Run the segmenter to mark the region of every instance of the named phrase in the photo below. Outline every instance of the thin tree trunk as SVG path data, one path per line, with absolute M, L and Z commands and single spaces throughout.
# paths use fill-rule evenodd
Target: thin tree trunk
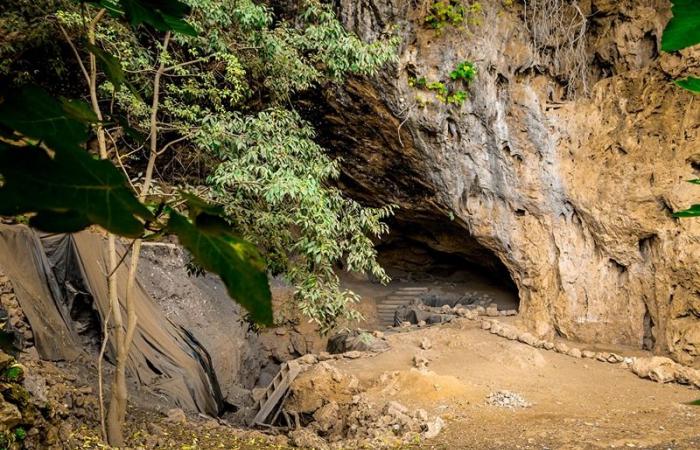
M 115 374 L 112 386 L 112 393 L 107 418 L 107 426 L 110 445 L 123 446 L 123 435 L 122 430 L 126 415 L 127 399 L 126 368 L 128 360 L 128 356 L 135 332 L 138 319 L 134 302 L 133 290 L 135 286 L 142 241 L 136 238 L 133 245 L 127 283 L 125 306 L 127 316 L 126 331 L 121 337 L 117 350 Z M 165 69 L 162 57 L 154 78 L 154 87 L 150 123 L 150 148 L 147 168 L 139 197 L 140 202 L 145 202 L 151 186 L 156 159 L 158 155 L 157 146 L 157 139 L 158 135 L 157 120 L 160 92 L 160 82 Z M 166 52 L 170 39 L 170 32 L 166 32 L 163 43 L 161 56 Z M 111 440 L 114 435 L 115 441 Z

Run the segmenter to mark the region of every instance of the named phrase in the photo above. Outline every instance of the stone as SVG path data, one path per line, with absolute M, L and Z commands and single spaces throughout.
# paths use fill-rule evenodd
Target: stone
M 412 324 L 410 323 L 412 322 L 404 321 L 400 323 L 400 328 L 410 328 Z
M 414 418 L 422 422 L 426 422 L 428 419 L 428 413 L 423 409 L 417 409 L 414 413 Z
M 363 353 L 359 351 L 350 351 L 343 354 L 343 357 L 349 359 L 357 359 L 362 357 L 363 355 Z
M 312 354 L 306 354 L 296 359 L 297 362 L 301 364 L 309 365 L 317 363 L 319 359 L 316 355 Z
M 481 322 L 481 328 L 484 330 L 490 330 L 492 326 L 492 323 L 489 321 L 485 320 Z
M 413 357 L 413 361 L 414 367 L 415 367 L 420 370 L 426 370 L 429 363 L 429 359 L 424 356 L 420 355 L 416 355 Z
M 306 429 L 302 428 L 293 431 L 289 433 L 289 437 L 293 445 L 296 447 L 304 449 L 325 450 L 329 449 L 327 442 L 315 433 Z
M 572 357 L 577 358 L 582 358 L 582 353 L 580 349 L 576 348 L 571 348 L 568 352 L 567 354 Z
M 669 358 L 665 357 L 655 356 L 647 358 L 645 357 L 635 359 L 631 366 L 632 372 L 643 378 L 647 378 L 660 383 L 667 383 L 675 380 L 678 371 L 677 368 L 677 364 Z
M 394 401 L 389 401 L 386 405 L 383 413 L 394 417 L 405 416 L 408 412 L 408 408 L 398 402 Z
M 420 348 L 424 350 L 430 350 L 432 347 L 432 342 L 427 337 L 423 337 L 420 342 L 419 345 Z
M 543 345 L 543 349 L 544 348 L 547 350 L 552 350 L 555 348 L 555 344 L 553 342 L 549 341 L 545 341 Z
M 475 310 L 478 315 L 485 315 L 486 313 L 486 308 L 483 306 L 480 305 L 476 307 Z
M 168 410 L 166 414 L 166 421 L 170 423 L 178 424 L 179 423 L 183 423 L 187 422 L 187 418 L 183 410 L 179 408 L 173 408 Z
M 425 439 L 431 439 L 437 436 L 441 431 L 444 426 L 444 422 L 439 416 L 434 420 L 426 423 L 425 428 L 423 435 Z
M 610 354 L 606 352 L 597 352 L 596 355 L 596 359 L 599 361 L 604 362 L 608 362 L 608 358 L 610 357 Z
M 37 406 L 44 407 L 48 401 L 48 389 L 45 378 L 39 375 L 33 374 L 28 374 L 24 380 L 24 386 L 31 395 L 31 399 Z
M 385 333 L 381 331 L 375 330 L 377 331 L 373 331 L 372 334 L 375 338 L 380 339 L 384 339 L 385 337 Z
M 319 361 L 325 361 L 333 359 L 333 357 L 329 352 L 323 351 L 319 353 L 318 358 Z
M 508 326 L 510 327 L 504 327 L 503 337 L 510 340 L 516 340 L 518 337 L 518 330 L 513 327 Z
M 556 342 L 554 346 L 555 351 L 557 351 L 559 353 L 566 354 L 568 353 L 569 349 L 568 345 L 562 342 Z
M 486 309 L 486 315 L 490 317 L 498 317 L 499 313 L 498 308 L 496 304 L 490 304 Z
M 611 363 L 619 363 L 624 361 L 624 357 L 620 355 L 614 353 L 610 353 L 607 359 L 608 362 Z
M 345 329 L 338 332 L 329 338 L 325 349 L 332 354 L 339 354 L 354 351 L 380 353 L 389 349 L 389 344 L 385 340 L 378 338 L 371 333 L 361 330 L 353 330 Z
M 314 412 L 313 417 L 319 430 L 326 434 L 339 420 L 339 416 L 340 406 L 334 401 L 330 401 Z
M 22 422 L 22 416 L 17 406 L 6 401 L 0 397 L 0 432 L 9 431 L 17 425 Z
M 582 356 L 585 358 L 591 359 L 595 358 L 596 354 L 595 352 L 588 350 L 583 350 L 582 352 Z
M 417 324 L 418 327 L 421 328 L 426 326 L 427 324 L 425 320 L 420 320 Z
M 537 340 L 531 333 L 525 332 L 523 333 L 522 333 L 518 336 L 518 340 L 523 343 L 532 346 L 536 346 Z
M 159 436 L 163 435 L 164 431 L 164 429 L 160 426 L 150 421 L 146 423 L 146 428 L 149 433 L 153 435 Z

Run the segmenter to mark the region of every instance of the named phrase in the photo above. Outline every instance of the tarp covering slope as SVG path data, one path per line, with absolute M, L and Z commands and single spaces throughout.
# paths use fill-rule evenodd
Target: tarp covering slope
M 80 346 L 80 339 L 76 330 L 76 322 L 71 316 L 71 305 L 77 291 L 86 291 L 92 299 L 101 326 L 109 310 L 107 282 L 107 252 L 104 238 L 94 233 L 85 232 L 69 235 L 44 235 L 40 240 L 33 231 L 23 226 L 0 225 L 0 263 L 12 281 L 19 301 L 31 325 L 39 354 L 46 359 L 73 359 Z M 219 387 L 208 353 L 188 331 L 166 319 L 138 281 L 135 288 L 138 323 L 128 361 L 128 371 L 140 384 L 165 395 L 184 409 L 217 416 L 223 407 Z M 123 309 L 129 265 L 127 256 L 117 270 L 118 294 Z M 126 249 L 121 248 L 119 259 Z M 110 353 L 114 353 L 110 340 Z

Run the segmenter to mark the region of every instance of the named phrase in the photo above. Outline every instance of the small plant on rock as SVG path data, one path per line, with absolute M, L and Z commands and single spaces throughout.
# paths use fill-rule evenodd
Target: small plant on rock
M 477 69 L 474 63 L 470 61 L 463 61 L 451 72 L 450 77 L 453 81 L 461 80 L 465 81 L 468 86 L 475 78 L 477 74 Z
M 448 25 L 456 26 L 462 24 L 464 20 L 466 11 L 460 0 L 435 0 L 430 9 L 430 14 L 425 19 L 425 24 L 436 30 L 440 30 Z
M 429 81 L 424 77 L 416 78 L 412 77 L 408 80 L 409 86 L 430 91 L 435 93 L 437 99 L 446 104 L 451 104 L 460 106 L 465 102 L 469 95 L 467 91 L 462 89 L 458 89 L 454 90 L 442 81 Z M 474 80 L 478 72 L 475 64 L 470 61 L 462 61 L 450 74 L 450 78 L 454 84 L 460 82 L 468 87 Z

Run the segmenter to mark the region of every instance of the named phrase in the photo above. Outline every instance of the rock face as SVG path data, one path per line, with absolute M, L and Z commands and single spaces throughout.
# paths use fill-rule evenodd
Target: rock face
M 439 33 L 423 25 L 429 3 L 404 0 L 339 0 L 339 13 L 346 26 L 367 39 L 375 39 L 396 24 L 403 41 L 396 64 L 372 80 L 350 80 L 345 87 L 326 92 L 326 107 L 319 115 L 324 143 L 344 157 L 344 189 L 362 201 L 399 204 L 397 223 L 440 250 L 460 253 L 488 266 L 488 255 L 495 255 L 507 268 L 519 290 L 521 319 L 538 337 L 564 336 L 572 339 L 632 345 L 670 353 L 678 362 L 700 366 L 700 220 L 672 218 L 671 212 L 698 202 L 700 189 L 684 182 L 700 173 L 699 125 L 700 104 L 691 94 L 674 86 L 669 80 L 700 64 L 697 51 L 687 51 L 679 56 L 660 54 L 660 36 L 670 14 L 667 0 L 584 0 L 577 2 L 587 19 L 585 34 L 589 92 L 580 91 L 578 97 L 565 96 L 567 80 L 555 58 L 544 59 L 534 46 L 520 1 L 506 7 L 500 0 L 485 0 L 477 22 L 458 29 L 449 26 Z M 446 105 L 432 93 L 409 85 L 409 77 L 449 80 L 449 73 L 463 60 L 474 61 L 479 71 L 464 105 Z

